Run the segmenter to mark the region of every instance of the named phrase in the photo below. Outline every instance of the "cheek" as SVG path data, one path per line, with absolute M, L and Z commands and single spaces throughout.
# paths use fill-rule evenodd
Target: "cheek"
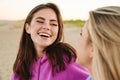
M 54 37 L 57 38 L 58 34 L 58 28 L 57 28 L 53 30 Z
M 83 54 L 83 52 L 85 48 L 85 41 L 81 39 L 79 39 L 77 45 L 77 50 L 79 54 Z
M 80 38 L 77 43 L 77 48 L 76 46 L 77 50 L 77 55 L 79 58 L 84 55 L 81 54 L 83 54 L 84 48 L 84 44 L 82 40 Z
M 86 60 L 87 60 L 88 56 L 88 45 L 86 40 L 82 38 L 83 39 L 79 39 L 77 49 L 78 62 L 79 64 L 84 65 Z

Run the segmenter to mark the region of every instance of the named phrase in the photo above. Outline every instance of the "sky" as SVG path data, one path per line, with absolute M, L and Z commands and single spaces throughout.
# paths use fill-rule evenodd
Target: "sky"
M 25 19 L 27 15 L 30 11 L 31 9 L 40 4 L 50 2 L 57 4 L 59 6 L 62 16 L 64 20 L 72 19 L 76 19 L 87 20 L 89 16 L 89 14 L 88 16 L 89 11 L 93 10 L 99 7 L 108 6 L 120 6 L 120 0 L 0 0 L 0 20 L 20 20 Z

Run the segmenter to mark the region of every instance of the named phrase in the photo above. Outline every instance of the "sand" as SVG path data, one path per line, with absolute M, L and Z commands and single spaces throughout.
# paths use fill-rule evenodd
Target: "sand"
M 8 26 L 0 26 L 0 80 L 11 80 L 11 77 L 13 68 L 13 64 L 15 60 L 16 57 L 19 44 L 20 37 L 21 35 L 22 29 L 13 29 Z M 74 47 L 75 47 L 75 45 L 76 41 L 79 36 L 79 32 L 80 28 L 76 27 L 69 27 L 68 29 L 68 27 L 64 29 L 65 37 L 65 42 L 69 43 L 70 44 Z

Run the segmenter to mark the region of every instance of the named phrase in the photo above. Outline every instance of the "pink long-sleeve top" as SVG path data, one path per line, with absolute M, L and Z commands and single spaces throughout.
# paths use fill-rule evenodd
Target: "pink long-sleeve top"
M 53 77 L 52 72 L 52 71 L 49 63 L 47 59 L 47 56 L 45 55 L 43 55 L 40 59 L 34 62 L 32 68 L 31 66 L 31 71 L 32 75 L 30 80 L 86 80 L 89 75 L 88 71 L 86 69 L 81 66 L 80 66 L 74 62 L 70 62 L 72 63 L 66 65 L 66 69 L 65 70 L 55 74 Z M 19 79 L 14 73 L 12 76 L 12 80 L 19 80 Z

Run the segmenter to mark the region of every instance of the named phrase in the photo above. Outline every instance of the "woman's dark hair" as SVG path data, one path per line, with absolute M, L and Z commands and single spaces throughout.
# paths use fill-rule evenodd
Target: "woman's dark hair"
M 74 48 L 68 44 L 66 43 L 61 42 L 61 41 L 63 38 L 63 21 L 61 15 L 61 14 L 58 7 L 55 4 L 51 3 L 46 3 L 48 4 L 43 4 L 39 5 L 32 9 L 30 13 L 28 15 L 25 21 L 23 31 L 21 38 L 19 47 L 18 54 L 15 61 L 14 65 L 13 70 L 16 76 L 17 76 L 21 79 L 19 80 L 29 80 L 31 76 L 30 69 L 30 67 L 35 59 L 36 59 L 37 54 L 32 40 L 30 36 L 31 35 L 27 33 L 25 29 L 25 27 L 26 23 L 30 24 L 35 13 L 40 10 L 42 9 L 49 8 L 53 10 L 56 14 L 58 22 L 58 25 L 59 29 L 57 38 L 53 44 L 49 46 L 45 49 L 47 57 L 51 66 L 53 77 L 55 73 L 55 72 L 59 72 L 60 71 L 65 70 L 65 64 L 69 63 L 73 60 L 74 62 L 76 59 L 76 54 L 75 54 L 76 52 Z

